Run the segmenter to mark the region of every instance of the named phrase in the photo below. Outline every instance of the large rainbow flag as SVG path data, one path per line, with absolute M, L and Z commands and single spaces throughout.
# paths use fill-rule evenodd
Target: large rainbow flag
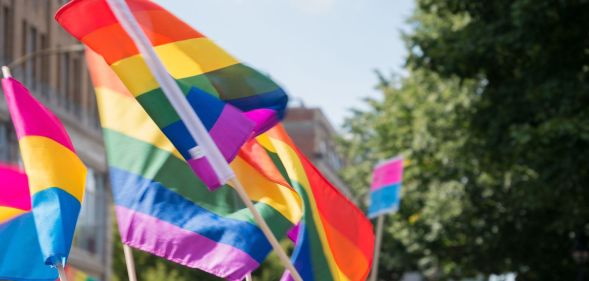
M 54 280 L 57 276 L 57 270 L 46 265 L 44 259 L 40 246 L 31 206 L 31 199 L 26 175 L 19 168 L 5 164 L 0 164 L 0 241 L 4 241 L 0 244 L 0 280 L 28 280 L 45 281 Z
M 247 274 L 259 266 L 271 250 L 271 246 L 234 190 L 229 186 L 225 185 L 215 192 L 210 192 L 199 178 L 195 176 L 183 158 L 99 55 L 87 52 L 87 61 L 95 87 L 107 153 L 117 218 L 122 240 L 125 244 L 190 267 L 197 268 L 230 280 L 241 280 Z M 302 204 L 298 195 L 288 184 L 266 154 L 259 154 L 265 150 L 254 140 L 250 140 L 242 149 L 231 165 L 256 207 L 266 220 L 276 237 L 285 237 L 287 230 L 299 222 L 302 215 Z
M 282 89 L 268 77 L 241 63 L 203 35 L 155 3 L 147 0 L 128 0 L 127 3 L 147 36 L 151 41 L 157 54 L 172 77 L 176 79 L 197 114 L 204 109 L 198 106 L 201 102 L 196 98 L 208 95 L 218 98 L 242 111 L 252 123 L 241 120 L 237 111 L 233 110 L 224 115 L 217 112 L 206 112 L 199 115 L 206 125 L 208 119 L 212 119 L 208 124 L 221 124 L 216 127 L 208 126 L 211 135 L 229 163 L 235 156 L 239 148 L 250 135 L 251 130 L 257 135 L 270 128 L 283 117 L 288 97 Z M 70 33 L 90 48 L 101 55 L 121 79 L 131 93 L 186 160 L 192 165 L 190 149 L 196 146 L 186 127 L 162 91 L 133 42 L 116 19 L 105 0 L 74 0 L 65 5 L 56 15 L 56 20 Z M 193 169 L 209 187 L 215 188 L 221 185 L 208 167 L 203 173 L 196 164 Z
M 307 158 L 296 147 L 283 128 L 279 125 L 257 139 L 270 155 L 276 165 L 302 197 L 304 204 L 304 215 L 298 231 L 295 250 L 292 258 L 295 265 L 304 280 L 308 281 L 353 280 L 351 281 L 365 280 L 369 272 L 373 257 L 374 245 L 374 236 L 371 223 L 358 208 L 325 179 Z M 287 272 L 282 280 L 293 280 Z
M 34 220 L 38 234 L 45 263 L 49 265 L 66 264 L 71 246 L 75 228 L 83 199 L 87 169 L 77 155 L 70 139 L 64 127 L 55 115 L 36 100 L 20 82 L 11 78 L 4 78 L 2 84 L 8 106 L 19 142 L 20 150 L 30 190 Z

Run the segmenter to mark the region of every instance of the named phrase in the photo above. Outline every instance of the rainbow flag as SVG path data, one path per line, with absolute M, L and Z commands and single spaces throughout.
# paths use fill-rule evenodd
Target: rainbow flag
M 268 77 L 241 63 L 210 40 L 153 2 L 145 0 L 127 0 L 128 4 L 167 70 L 178 83 L 184 92 L 187 99 L 204 123 L 228 162 L 235 157 L 240 147 L 253 132 L 258 135 L 274 125 L 283 117 L 288 98 L 284 91 Z M 186 127 L 162 91 L 130 38 L 115 18 L 105 0 L 70 1 L 57 12 L 56 19 L 64 28 L 90 48 L 100 54 L 117 74 L 132 94 L 187 161 L 192 165 L 190 149 L 196 146 Z M 210 167 L 197 167 L 192 168 L 210 188 L 215 188 L 220 185 Z M 215 112 L 207 109 L 221 106 L 199 106 L 208 95 L 210 101 L 215 97 L 229 104 L 223 111 L 219 109 Z
M 370 190 L 370 205 L 368 211 L 368 215 L 370 218 L 374 218 L 380 215 L 397 211 L 400 203 L 400 194 L 402 182 L 403 168 L 403 158 L 399 156 L 385 161 L 376 166 L 373 172 L 373 179 Z
M 68 280 L 73 281 L 99 281 L 99 279 L 92 277 L 86 273 L 76 268 L 71 266 L 67 266 L 65 269 L 65 273 Z M 54 281 L 62 281 L 58 279 Z
M 11 78 L 2 79 L 2 84 L 8 106 L 19 142 L 20 150 L 29 185 L 34 219 L 45 263 L 49 265 L 66 264 L 83 198 L 86 179 L 86 168 L 77 155 L 65 129 L 56 116 L 35 99 L 21 83 Z
M 57 270 L 46 265 L 44 259 L 40 246 L 31 206 L 31 199 L 26 175 L 16 167 L 0 163 L 0 241 L 4 241 L 0 246 L 0 280 L 30 280 L 45 281 L 54 280 L 57 276 Z
M 299 193 L 303 199 L 305 212 L 298 231 L 296 245 L 292 258 L 295 266 L 305 281 L 354 280 L 365 280 L 369 272 L 373 257 L 374 245 L 374 236 L 371 223 L 359 209 L 326 180 L 307 158 L 296 147 L 283 128 L 279 125 L 257 138 L 290 183 Z M 287 272 L 282 280 L 293 280 Z
M 106 147 L 116 213 L 122 240 L 128 245 L 192 268 L 197 268 L 229 280 L 239 280 L 259 266 L 271 250 L 271 246 L 236 193 L 230 186 L 224 185 L 215 192 L 210 192 L 199 178 L 194 175 L 182 156 L 145 112 L 100 56 L 87 52 L 87 61 L 95 88 Z M 255 140 L 250 140 L 241 150 L 231 165 L 246 191 L 277 237 L 285 237 L 287 230 L 299 222 L 302 215 L 302 204 L 299 197 L 273 165 L 271 160 Z

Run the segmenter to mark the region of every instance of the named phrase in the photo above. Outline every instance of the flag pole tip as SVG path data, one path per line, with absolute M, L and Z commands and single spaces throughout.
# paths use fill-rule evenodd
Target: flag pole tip
M 12 77 L 10 69 L 6 66 L 2 66 L 1 68 L 3 76 L 5 77 L 3 78 L 10 78 Z

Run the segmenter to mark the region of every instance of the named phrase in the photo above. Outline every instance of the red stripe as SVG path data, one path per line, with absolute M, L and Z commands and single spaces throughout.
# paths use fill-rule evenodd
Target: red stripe
M 62 7 L 57 13 L 55 18 L 68 32 L 94 50 L 103 55 L 106 61 L 111 64 L 124 58 L 138 54 L 136 47 L 125 31 L 121 28 L 105 0 L 75 0 Z M 129 6 L 144 31 L 154 46 L 165 44 L 188 39 L 204 37 L 203 35 L 155 3 L 143 0 L 127 0 Z

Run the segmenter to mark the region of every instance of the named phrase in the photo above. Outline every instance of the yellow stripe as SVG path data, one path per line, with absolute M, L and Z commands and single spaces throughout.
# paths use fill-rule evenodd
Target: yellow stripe
M 28 176 L 30 191 L 32 197 L 36 193 L 51 188 L 59 188 L 75 197 L 81 203 L 83 200 L 87 169 L 77 155 L 67 148 L 51 139 L 40 136 L 26 136 L 19 141 L 20 148 L 26 172 Z
M 269 180 L 257 171 L 244 160 L 238 156 L 231 162 L 231 167 L 235 172 L 239 181 L 242 183 L 250 199 L 257 202 L 262 202 L 271 206 L 279 212 L 286 218 L 294 224 L 298 223 L 302 215 L 302 203 L 300 198 L 296 192 L 290 188 L 280 185 Z
M 100 120 L 103 127 L 120 133 L 150 144 L 160 149 L 171 153 L 178 158 L 184 161 L 180 153 L 176 150 L 174 146 L 161 131 L 140 105 L 134 98 L 115 92 L 108 88 L 102 88 L 98 87 L 96 91 L 98 106 L 100 113 Z
M 18 216 L 28 212 L 23 210 L 9 207 L 1 206 L 0 207 L 0 224 L 2 224 Z
M 312 207 L 311 213 L 318 227 L 316 227 L 331 273 L 335 280 L 350 280 L 339 268 L 334 258 L 328 242 L 321 217 L 315 202 L 314 195 L 304 169 L 296 152 L 286 143 L 280 140 L 270 137 L 269 138 L 271 143 L 281 160 L 290 178 L 302 185 L 309 197 L 310 203 Z
M 202 74 L 230 66 L 239 63 L 238 60 L 233 57 L 220 48 L 208 38 L 195 38 L 166 44 L 157 46 L 154 49 L 170 74 L 176 79 L 180 79 Z M 136 96 L 143 94 L 159 87 L 159 85 L 149 70 L 142 56 L 139 54 L 121 60 L 112 64 L 111 66 L 125 84 L 131 93 Z

